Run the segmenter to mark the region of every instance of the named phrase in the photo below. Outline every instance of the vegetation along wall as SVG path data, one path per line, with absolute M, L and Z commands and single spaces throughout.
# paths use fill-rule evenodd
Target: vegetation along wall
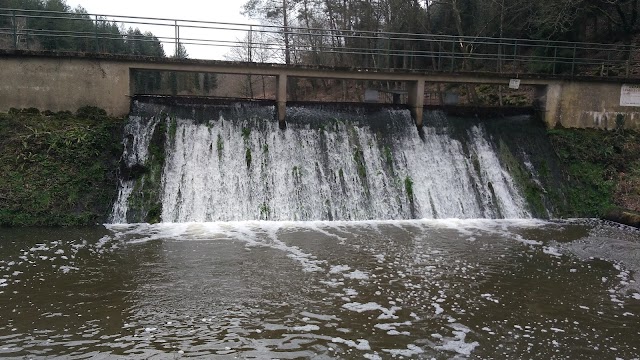
M 87 225 L 105 222 L 116 195 L 118 161 L 122 152 L 121 142 L 123 119 L 107 117 L 104 110 L 85 106 L 76 112 L 41 113 L 36 109 L 13 110 L 8 113 L 0 113 L 0 226 L 69 225 Z

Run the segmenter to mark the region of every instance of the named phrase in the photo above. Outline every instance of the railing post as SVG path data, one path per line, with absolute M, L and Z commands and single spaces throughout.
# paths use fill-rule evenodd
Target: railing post
M 517 52 L 518 42 L 517 39 L 514 43 L 514 47 L 513 58 L 515 71 L 518 71 L 518 67 Z
M 629 77 L 631 72 L 631 64 L 634 51 L 634 47 L 635 46 L 631 45 L 629 47 L 627 64 L 626 69 L 626 76 Z
M 578 44 L 574 44 L 573 49 L 572 63 L 571 74 L 572 78 L 574 75 L 575 65 L 576 61 L 577 45 Z
M 502 39 L 500 39 L 498 45 L 498 54 L 497 65 L 497 69 L 498 73 L 502 73 Z
M 247 36 L 248 56 L 247 55 L 248 62 L 252 62 L 252 39 L 253 25 L 250 25 L 249 27 L 249 31 Z
M 95 15 L 95 23 L 94 27 L 95 31 L 95 52 L 98 53 L 100 52 L 99 42 L 98 31 L 98 15 Z
M 450 72 L 452 72 L 454 71 L 455 55 L 455 43 L 456 39 L 454 38 L 452 39 L 451 56 L 451 65 Z
M 17 28 L 17 23 L 16 12 L 14 9 L 12 12 L 13 31 L 13 35 L 14 49 L 17 50 L 18 48 Z
M 387 60 L 387 69 L 391 69 L 391 59 L 390 55 L 391 41 L 391 35 L 388 35 L 387 38 L 387 50 L 386 48 L 387 54 L 386 53 Z
M 556 44 L 554 47 L 554 54 L 552 70 L 552 74 L 555 75 L 556 73 L 557 54 L 557 52 L 558 48 Z
M 437 44 L 438 58 L 437 69 L 438 71 L 442 71 L 442 55 L 443 49 L 440 41 L 439 40 Z
M 611 52 L 609 51 L 607 51 L 607 61 L 603 67 L 601 76 L 605 76 L 605 70 L 606 72 L 606 76 L 609 76 L 611 65 L 610 66 L 611 58 Z
M 175 39 L 174 37 L 175 43 L 175 55 L 174 53 L 175 58 L 178 58 L 179 54 L 179 29 L 177 20 L 175 20 L 174 23 L 174 33 Z

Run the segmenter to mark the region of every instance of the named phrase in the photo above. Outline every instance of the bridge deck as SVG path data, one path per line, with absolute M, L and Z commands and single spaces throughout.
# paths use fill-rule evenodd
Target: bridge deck
M 509 79 L 516 78 L 520 79 L 522 85 L 546 85 L 563 81 L 618 83 L 640 83 L 640 77 L 614 76 L 597 76 L 581 74 L 572 75 L 556 74 L 544 74 L 511 72 L 459 71 L 447 72 L 430 70 L 408 69 L 383 69 L 352 67 L 335 67 L 315 65 L 244 62 L 230 61 L 189 59 L 161 58 L 116 54 L 101 54 L 73 52 L 0 49 L 0 59 L 13 57 L 26 58 L 78 59 L 115 62 L 126 64 L 131 70 L 148 70 L 231 74 L 277 76 L 284 75 L 293 77 L 310 78 L 323 78 L 357 80 L 392 81 L 423 81 L 447 83 L 508 84 Z

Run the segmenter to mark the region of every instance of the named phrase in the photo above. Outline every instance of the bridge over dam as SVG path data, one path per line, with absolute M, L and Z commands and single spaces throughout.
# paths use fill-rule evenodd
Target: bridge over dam
M 5 112 L 12 108 L 34 107 L 42 110 L 61 111 L 73 111 L 83 106 L 97 106 L 116 116 L 123 116 L 129 112 L 131 97 L 136 95 L 131 79 L 133 72 L 146 70 L 274 76 L 277 80 L 276 102 L 278 119 L 282 122 L 286 120 L 287 86 L 288 77 L 407 82 L 408 104 L 417 125 L 421 127 L 426 83 L 484 84 L 509 85 L 511 79 L 515 78 L 514 74 L 459 73 L 444 73 L 420 71 L 375 71 L 352 68 L 341 68 L 180 59 L 141 59 L 137 57 L 88 55 L 15 51 L 1 51 L 0 56 L 0 110 Z M 519 85 L 530 85 L 535 87 L 545 122 L 550 126 L 560 124 L 566 127 L 590 127 L 611 129 L 622 119 L 628 128 L 640 129 L 640 79 L 624 78 L 542 76 L 533 74 L 518 74 Z
M 10 27 L 0 29 L 0 40 L 10 40 L 0 44 L 0 111 L 30 107 L 54 111 L 73 111 L 83 106 L 98 106 L 116 117 L 129 113 L 132 96 L 145 94 L 134 86 L 135 73 L 148 71 L 183 72 L 269 76 L 275 78 L 274 100 L 279 122 L 285 123 L 287 101 L 293 97 L 287 79 L 300 78 L 386 81 L 406 84 L 407 106 L 411 111 L 417 125 L 421 127 L 426 88 L 431 84 L 484 84 L 508 86 L 530 86 L 535 88 L 535 101 L 547 126 L 614 128 L 623 124 L 627 128 L 640 129 L 640 68 L 636 49 L 632 45 L 559 42 L 523 39 L 463 37 L 458 36 L 298 28 L 120 16 L 115 17 L 90 14 L 79 20 L 74 14 L 8 9 L 0 9 L 0 18 L 7 18 Z M 156 38 L 165 48 L 175 46 L 175 57 L 153 57 L 108 53 L 106 44 L 114 39 L 113 34 L 100 32 L 99 23 L 119 20 L 123 25 L 150 24 L 170 30 L 173 34 Z M 241 49 L 245 54 L 241 61 L 228 61 L 179 58 L 182 45 L 212 48 Z M 95 33 L 69 31 L 55 32 L 28 28 L 30 18 L 92 22 L 95 26 Z M 82 49 L 41 50 L 45 39 L 80 39 L 86 46 Z M 258 43 L 255 39 L 266 34 L 275 35 L 281 40 Z M 181 29 L 202 31 L 198 37 L 180 37 Z M 237 41 L 219 37 L 223 31 L 235 31 Z M 272 56 L 256 57 L 256 49 L 269 51 Z

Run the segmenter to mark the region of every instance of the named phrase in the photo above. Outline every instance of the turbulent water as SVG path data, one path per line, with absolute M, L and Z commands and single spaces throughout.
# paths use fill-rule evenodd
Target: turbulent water
M 149 153 L 154 131 L 162 131 L 164 157 L 154 159 L 163 169 L 155 187 L 148 186 L 148 173 L 139 178 L 122 180 L 119 199 L 114 206 L 112 222 L 145 222 L 149 209 L 155 207 L 163 222 L 262 220 L 366 220 L 432 218 L 529 218 L 531 214 L 521 192 L 499 157 L 496 145 L 481 124 L 465 126 L 462 136 L 455 136 L 446 116 L 439 111 L 426 114 L 424 134 L 418 134 L 408 111 L 390 108 L 370 110 L 359 108 L 342 109 L 298 106 L 289 108 L 287 129 L 282 131 L 274 119 L 272 106 L 246 104 L 222 105 L 195 105 L 173 108 L 138 102 L 127 126 L 125 165 L 151 168 Z M 157 193 L 157 203 L 130 209 L 150 193 Z
M 640 357 L 640 277 L 640 235 L 638 231 L 595 221 L 544 222 L 537 220 L 413 220 L 356 222 L 239 222 L 113 225 L 80 229 L 2 229 L 0 240 L 0 357 L 23 359 L 177 359 L 184 358 L 213 359 L 381 359 L 404 358 L 427 359 L 636 359 Z

